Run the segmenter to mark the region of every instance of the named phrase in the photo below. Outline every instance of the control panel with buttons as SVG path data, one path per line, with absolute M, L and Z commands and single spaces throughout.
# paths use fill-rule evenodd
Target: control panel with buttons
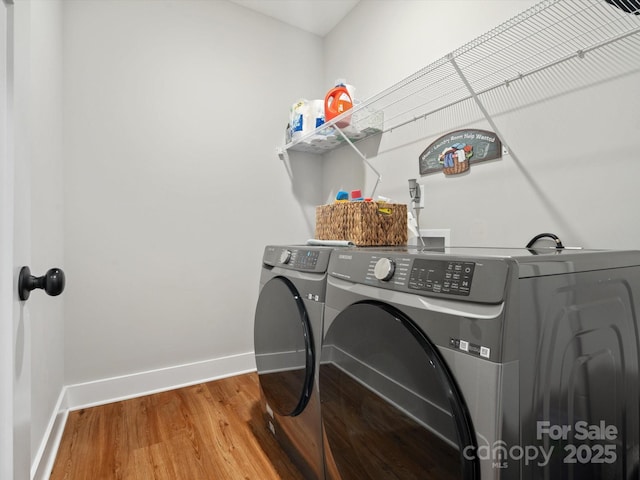
M 409 288 L 411 289 L 439 293 L 468 296 L 470 292 L 475 266 L 475 262 L 422 259 L 416 259 L 411 269 L 409 281 Z
M 426 297 L 454 299 L 458 301 L 494 304 L 501 302 L 504 297 L 509 265 L 513 263 L 508 257 L 441 254 L 437 252 L 413 250 L 360 248 L 333 252 L 328 269 L 328 275 L 344 281 L 371 286 L 382 289 L 413 294 Z M 478 253 L 485 253 L 479 249 Z
M 263 263 L 268 266 L 312 273 L 326 273 L 330 255 L 332 249 L 325 247 L 308 247 L 286 246 L 266 246 L 263 258 Z

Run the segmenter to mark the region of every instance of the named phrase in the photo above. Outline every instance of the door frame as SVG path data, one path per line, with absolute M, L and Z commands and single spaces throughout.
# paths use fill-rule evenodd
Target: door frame
M 13 322 L 14 306 L 18 303 L 14 282 L 13 256 L 14 252 L 14 169 L 12 111 L 13 113 L 13 0 L 1 0 L 0 5 L 0 31 L 5 32 L 0 39 L 0 246 L 0 320 L 0 426 L 0 478 L 14 479 L 14 371 L 15 360 Z

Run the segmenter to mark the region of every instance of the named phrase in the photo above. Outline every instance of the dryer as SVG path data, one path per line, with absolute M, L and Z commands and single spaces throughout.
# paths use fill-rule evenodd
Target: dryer
M 443 253 L 401 248 L 342 250 L 333 255 L 329 265 L 319 386 L 322 409 L 326 479 L 397 479 L 638 479 L 640 426 L 638 297 L 640 293 L 640 252 L 469 248 L 452 248 Z
M 320 412 L 317 379 L 322 332 L 327 268 L 332 248 L 325 247 L 287 246 L 267 246 L 263 253 L 259 295 L 255 312 L 254 335 L 255 358 L 261 391 L 261 406 L 265 419 L 265 427 L 269 429 L 292 460 L 307 479 L 324 479 Z

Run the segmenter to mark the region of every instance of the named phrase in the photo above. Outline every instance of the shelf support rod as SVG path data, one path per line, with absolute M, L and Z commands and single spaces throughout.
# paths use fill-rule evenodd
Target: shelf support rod
M 504 143 L 504 139 L 493 119 L 468 81 L 452 54 L 448 54 L 447 57 L 454 68 L 480 110 L 499 139 L 515 160 L 520 162 L 514 152 L 512 152 L 508 145 Z
M 367 166 L 374 172 L 377 177 L 376 182 L 369 198 L 374 198 L 375 192 L 381 180 L 381 175 L 371 164 L 366 157 L 353 143 L 344 133 L 337 125 L 333 125 L 333 126 L 343 138 L 347 143 L 360 157 Z

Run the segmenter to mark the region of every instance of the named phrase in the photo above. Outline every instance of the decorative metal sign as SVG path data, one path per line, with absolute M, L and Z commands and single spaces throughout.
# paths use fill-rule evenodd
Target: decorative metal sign
M 448 133 L 440 137 L 427 147 L 419 157 L 419 164 L 420 174 L 424 175 L 441 171 L 447 175 L 461 174 L 469 169 L 470 164 L 501 158 L 502 154 L 502 147 L 501 142 L 495 133 L 486 130 L 466 129 Z

